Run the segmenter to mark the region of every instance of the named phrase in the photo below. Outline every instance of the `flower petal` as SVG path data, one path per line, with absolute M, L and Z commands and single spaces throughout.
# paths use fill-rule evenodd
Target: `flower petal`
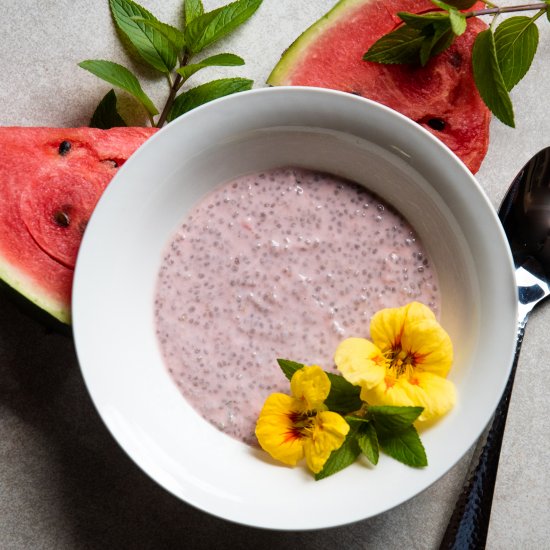
M 348 382 L 355 385 L 359 385 L 368 389 L 378 384 L 383 380 L 386 370 L 386 362 L 379 348 L 368 340 L 361 338 L 349 338 L 340 343 L 336 351 L 334 360 L 337 367 Z
M 419 302 L 411 302 L 405 306 L 406 310 L 406 323 L 411 323 L 416 322 L 422 320 L 436 320 L 435 315 L 431 309 L 425 305 Z
M 431 372 L 440 376 L 445 377 L 448 373 L 451 367 L 453 359 L 453 348 L 451 340 L 449 336 L 436 320 L 424 319 L 410 323 L 406 322 L 402 335 L 401 343 L 403 348 L 406 352 L 414 357 L 414 363 L 415 369 Z
M 414 406 L 419 405 L 412 400 L 407 387 L 403 385 L 405 378 L 394 378 L 387 375 L 381 383 L 369 390 L 362 390 L 360 396 L 362 400 L 372 405 L 410 406 Z
M 380 310 L 373 315 L 370 325 L 370 336 L 375 345 L 385 352 L 399 346 L 401 341 L 401 335 L 405 321 L 406 315 L 406 306 L 398 308 L 387 308 Z
M 315 473 L 320 472 L 331 453 L 342 445 L 350 428 L 350 427 L 343 417 L 336 413 L 328 411 L 318 413 L 316 418 L 311 436 L 304 440 L 304 451 L 308 468 Z
M 361 391 L 361 398 L 370 404 L 375 405 L 414 406 L 422 406 L 424 410 L 417 420 L 421 422 L 435 419 L 447 413 L 455 405 L 456 397 L 454 385 L 449 380 L 430 373 L 417 373 L 413 378 L 401 377 L 393 380 L 387 379 L 383 383 L 368 391 Z
M 453 383 L 447 379 L 428 372 L 418 374 L 416 378 L 417 387 L 415 400 L 418 400 L 418 404 L 425 409 L 417 420 L 421 421 L 433 420 L 446 414 L 454 405 L 456 401 L 456 391 Z
M 311 411 L 319 408 L 323 408 L 323 403 L 330 391 L 330 381 L 326 373 L 317 365 L 303 367 L 295 372 L 291 380 L 291 392 L 294 397 L 303 402 L 303 411 Z
M 412 302 L 402 307 L 382 309 L 373 315 L 370 325 L 370 334 L 373 341 L 383 352 L 401 345 L 401 337 L 406 324 L 428 319 L 435 320 L 435 316 L 430 308 L 419 302 Z
M 274 458 L 286 464 L 294 466 L 304 456 L 303 437 L 294 429 L 293 416 L 300 413 L 300 403 L 292 397 L 281 393 L 274 393 L 267 398 L 260 413 L 255 432 L 260 446 Z

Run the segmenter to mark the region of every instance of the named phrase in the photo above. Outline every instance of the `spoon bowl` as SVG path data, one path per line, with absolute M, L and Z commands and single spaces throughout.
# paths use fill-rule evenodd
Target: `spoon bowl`
M 538 262 L 544 270 L 546 280 L 550 275 L 550 147 L 542 150 L 529 161 L 516 177 L 504 199 L 498 213 L 510 244 L 516 268 L 520 266 L 530 258 Z

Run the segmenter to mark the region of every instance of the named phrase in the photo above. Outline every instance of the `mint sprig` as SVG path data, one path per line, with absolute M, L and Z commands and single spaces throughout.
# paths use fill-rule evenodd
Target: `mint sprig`
M 535 21 L 544 14 L 550 21 L 550 2 L 501 7 L 487 3 L 490 7 L 484 9 L 468 11 L 476 2 L 471 0 L 431 0 L 439 10 L 420 14 L 401 12 L 397 13 L 403 24 L 376 41 L 362 57 L 366 61 L 389 64 L 417 63 L 424 67 L 431 58 L 450 47 L 456 38 L 465 32 L 468 18 L 489 15 L 492 19 L 490 28 L 477 34 L 473 49 L 472 61 L 475 84 L 483 100 L 496 117 L 509 126 L 514 127 L 514 114 L 509 92 L 525 75 L 529 70 L 538 46 L 538 31 Z M 497 19 L 501 14 L 521 11 L 536 11 L 532 17 L 515 16 L 503 21 L 497 26 Z
M 206 13 L 201 0 L 185 0 L 183 6 L 182 29 L 158 20 L 153 14 L 133 0 L 108 0 L 114 22 L 131 47 L 130 52 L 168 81 L 170 88 L 164 106 L 159 110 L 142 87 L 137 76 L 130 69 L 108 60 L 88 60 L 81 62 L 79 66 L 133 96 L 145 111 L 152 126 L 160 127 L 195 107 L 222 96 L 250 89 L 254 82 L 244 78 L 226 78 L 215 80 L 199 86 L 183 89 L 188 80 L 200 70 L 214 66 L 241 66 L 245 61 L 233 53 L 219 53 L 195 60 L 196 56 L 247 21 L 260 7 L 262 0 L 238 0 Z M 99 105 L 91 121 L 91 126 L 110 127 L 125 124 L 116 107 L 116 98 L 108 94 Z

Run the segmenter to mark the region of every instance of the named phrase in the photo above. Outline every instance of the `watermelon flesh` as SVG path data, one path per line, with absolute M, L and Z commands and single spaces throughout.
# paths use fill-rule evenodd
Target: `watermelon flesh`
M 140 145 L 157 130 L 152 128 L 115 128 L 108 130 L 85 128 L 56 128 L 0 127 L 0 278 L 11 287 L 63 323 L 70 323 L 70 301 L 73 276 L 78 249 L 89 218 L 100 196 L 119 168 Z
M 376 40 L 395 29 L 402 22 L 395 14 L 400 11 L 419 13 L 436 10 L 434 4 L 427 0 L 341 0 L 332 10 L 300 36 L 286 51 L 268 78 L 268 84 L 314 86 L 344 91 L 372 99 L 400 112 L 417 122 L 441 140 L 460 157 L 473 173 L 477 172 L 488 149 L 490 112 L 481 99 L 474 83 L 471 62 L 471 53 L 474 40 L 479 32 L 488 27 L 478 18 L 469 18 L 466 32 L 455 40 L 451 48 L 431 59 L 425 67 L 417 65 L 385 65 L 361 60 L 364 54 Z M 484 6 L 479 2 L 472 9 Z

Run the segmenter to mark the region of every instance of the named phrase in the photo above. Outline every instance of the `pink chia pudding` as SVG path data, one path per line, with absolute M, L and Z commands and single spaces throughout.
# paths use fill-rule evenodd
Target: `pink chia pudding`
M 370 317 L 380 308 L 401 306 L 416 299 L 438 313 L 440 300 L 436 274 L 428 255 L 408 222 L 387 204 L 361 186 L 332 175 L 293 167 L 286 167 L 244 176 L 219 186 L 194 207 L 166 247 L 159 273 L 154 307 L 158 341 L 168 372 L 188 402 L 208 421 L 228 435 L 252 445 L 256 442 L 254 431 L 258 414 L 267 396 L 274 392 L 289 393 L 289 384 L 277 365 L 277 357 L 321 366 L 328 371 L 334 370 L 333 355 L 340 341 L 351 336 L 368 337 Z

